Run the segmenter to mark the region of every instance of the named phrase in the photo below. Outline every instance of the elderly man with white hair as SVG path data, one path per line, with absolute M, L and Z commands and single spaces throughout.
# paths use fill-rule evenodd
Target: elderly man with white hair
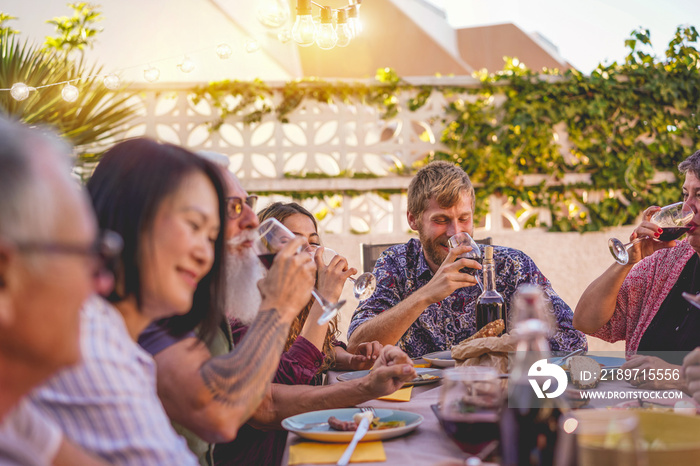
M 84 300 L 93 292 L 107 292 L 111 286 L 111 277 L 103 272 L 100 256 L 108 252 L 117 253 L 120 242 L 118 237 L 110 244 L 101 241 L 89 201 L 70 174 L 69 149 L 53 135 L 0 119 L 0 464 L 101 464 L 66 441 L 58 427 L 40 414 L 24 399 L 28 392 L 61 369 L 77 363 L 81 357 L 79 339 L 79 310 Z
M 164 349 L 161 345 L 152 353 L 157 363 L 159 393 L 167 413 L 185 435 L 191 448 L 199 455 L 201 464 L 206 464 L 212 452 L 212 443 L 232 441 L 237 435 L 238 425 L 235 430 L 225 410 L 208 410 L 200 404 L 196 391 L 192 389 L 199 382 L 191 379 L 192 367 L 197 367 L 218 352 L 231 350 L 230 329 L 227 322 L 222 328 L 222 340 L 206 348 L 198 344 L 194 336 L 185 336 Z M 415 370 L 409 357 L 395 346 L 385 346 L 369 376 L 340 384 L 320 386 L 271 384 L 265 397 L 248 424 L 258 429 L 270 430 L 279 429 L 281 420 L 292 415 L 315 410 L 348 407 L 394 392 L 407 381 L 415 377 Z M 249 196 L 232 173 L 221 167 L 227 182 L 228 218 L 226 237 L 228 242 L 227 273 L 228 298 L 227 311 L 229 318 L 245 322 L 251 321 L 257 312 L 261 299 L 256 284 L 265 272 L 251 248 L 256 236 L 258 221 L 254 211 L 254 196 Z M 261 464 L 278 463 L 284 451 L 233 451 L 234 456 L 244 456 L 250 462 Z M 255 442 L 238 442 L 236 449 L 256 449 Z M 140 341 L 146 350 L 152 345 L 143 337 Z

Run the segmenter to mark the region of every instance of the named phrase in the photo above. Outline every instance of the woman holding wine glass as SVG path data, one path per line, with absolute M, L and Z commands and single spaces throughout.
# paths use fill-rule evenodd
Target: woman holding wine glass
M 665 226 L 654 222 L 655 216 L 662 208 L 654 206 L 645 210 L 643 220 L 630 237 L 633 243 L 626 252 L 630 259 L 625 263 L 616 262 L 588 287 L 579 300 L 573 319 L 574 326 L 584 332 L 611 342 L 624 340 L 629 359 L 623 369 L 678 369 L 682 359 L 679 352 L 687 352 L 700 345 L 700 312 L 682 297 L 684 293 L 694 295 L 700 292 L 700 230 L 696 229 L 700 222 L 700 152 L 699 150 L 678 165 L 679 173 L 684 176 L 682 210 L 692 211 L 693 217 L 687 224 L 687 238 L 680 240 L 673 239 L 664 241 Z M 686 388 L 682 377 L 678 380 L 637 380 L 632 383 L 644 388 Z M 638 352 L 661 352 L 662 357 L 638 355 Z
M 336 340 L 339 335 L 337 315 L 325 325 L 318 325 L 317 321 L 324 311 L 313 298 L 297 317 L 292 324 L 275 380 L 279 383 L 316 385 L 320 383 L 322 373 L 331 368 L 339 370 L 356 370 L 369 369 L 379 355 L 382 345 L 375 341 L 362 345 L 355 355 L 347 352 L 344 344 Z M 317 266 L 317 288 L 320 295 L 332 302 L 336 302 L 340 297 L 346 280 L 358 271 L 354 268 L 349 268 L 347 259 L 337 254 L 326 264 L 322 259 L 323 251 L 316 221 L 312 213 L 297 203 L 287 203 L 275 202 L 258 213 L 260 223 L 272 217 L 277 219 L 295 235 L 305 238 L 307 242 L 306 251 L 314 255 Z M 246 327 L 234 322 L 232 326 L 234 341 L 244 335 Z

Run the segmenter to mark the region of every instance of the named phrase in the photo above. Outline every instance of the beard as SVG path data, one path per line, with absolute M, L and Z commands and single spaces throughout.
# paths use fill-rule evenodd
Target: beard
M 265 276 L 265 270 L 262 264 L 251 248 L 245 247 L 238 249 L 234 247 L 254 236 L 245 231 L 228 241 L 229 248 L 226 264 L 226 312 L 229 320 L 235 319 L 244 325 L 249 326 L 256 319 L 262 299 L 256 283 Z
M 445 234 L 437 238 L 430 238 L 421 231 L 419 229 L 419 239 L 422 245 L 424 253 L 428 259 L 439 267 L 444 261 L 447 256 L 447 251 L 443 250 L 442 246 L 449 248 L 448 239 L 449 239 Z

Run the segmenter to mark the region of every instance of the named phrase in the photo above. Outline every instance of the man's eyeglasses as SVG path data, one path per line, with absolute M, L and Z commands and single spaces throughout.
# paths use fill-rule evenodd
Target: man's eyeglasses
M 258 197 L 259 196 L 254 195 L 250 195 L 244 199 L 240 197 L 226 197 L 226 209 L 227 215 L 229 219 L 236 219 L 242 214 L 243 210 L 243 205 L 244 203 L 250 207 L 254 212 Z
M 103 230 L 91 245 L 84 245 L 41 242 L 21 242 L 15 243 L 15 247 L 21 252 L 78 255 L 98 258 L 104 268 L 112 272 L 117 258 L 122 250 L 123 246 L 123 241 L 121 237 L 118 233 L 108 230 Z

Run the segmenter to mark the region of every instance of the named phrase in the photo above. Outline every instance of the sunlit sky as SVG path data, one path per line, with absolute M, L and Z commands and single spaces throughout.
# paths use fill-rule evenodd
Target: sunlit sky
M 678 25 L 690 25 L 700 28 L 700 1 L 695 0 L 427 0 L 446 10 L 450 24 L 455 27 L 477 26 L 513 22 L 527 32 L 538 32 L 558 47 L 560 54 L 579 70 L 588 73 L 601 62 L 623 61 L 627 51 L 624 42 L 633 30 L 642 27 L 650 30 L 655 52 L 658 56 L 662 56 Z

